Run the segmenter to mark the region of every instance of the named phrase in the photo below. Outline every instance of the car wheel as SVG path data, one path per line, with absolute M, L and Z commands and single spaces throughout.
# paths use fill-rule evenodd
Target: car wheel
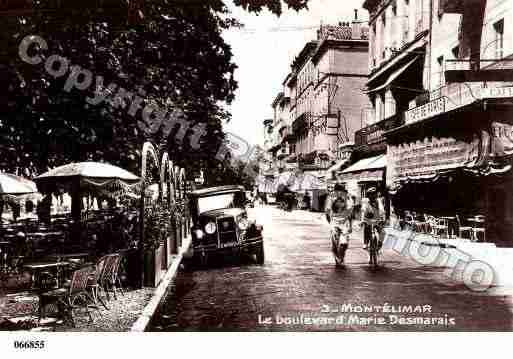
M 265 261 L 264 246 L 262 243 L 258 248 L 255 253 L 256 257 L 257 264 L 261 264 L 260 265 L 264 264 Z

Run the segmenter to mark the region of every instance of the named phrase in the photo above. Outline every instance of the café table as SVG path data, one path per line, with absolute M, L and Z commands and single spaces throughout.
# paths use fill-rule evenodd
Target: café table
M 439 218 L 446 220 L 447 224 L 447 233 L 450 239 L 454 233 L 455 236 L 457 236 L 456 232 L 457 224 L 457 218 L 454 216 L 440 216 Z
M 61 231 L 50 231 L 46 232 L 37 232 L 27 233 L 27 235 L 30 239 L 34 239 L 38 241 L 46 241 L 53 238 L 64 238 L 65 234 Z
M 41 274 L 46 271 L 55 271 L 55 277 L 57 289 L 61 287 L 62 277 L 62 269 L 70 265 L 68 262 L 56 261 L 47 261 L 43 262 L 37 262 L 24 264 L 23 268 L 31 272 L 32 278 L 32 290 L 37 288 L 42 289 L 41 282 Z
M 78 252 L 76 253 L 59 253 L 53 254 L 49 256 L 48 257 L 56 260 L 61 262 L 64 261 L 69 261 L 75 259 L 82 261 L 86 260 L 90 255 L 90 253 L 86 252 Z
M 44 238 L 54 236 L 60 236 L 64 235 L 64 232 L 60 231 L 37 231 L 39 232 L 34 232 L 28 233 L 28 236 Z

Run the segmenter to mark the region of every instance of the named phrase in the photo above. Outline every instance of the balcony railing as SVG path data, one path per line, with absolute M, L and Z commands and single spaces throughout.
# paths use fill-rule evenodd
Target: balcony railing
M 292 129 L 292 126 L 288 126 L 284 127 L 281 133 L 281 139 L 282 143 L 290 139 L 294 138 L 294 133 Z
M 281 147 L 277 154 L 277 158 L 280 159 L 282 159 L 286 157 L 290 154 L 290 150 L 289 146 L 286 145 Z
M 422 18 L 418 20 L 417 21 L 415 28 L 415 36 L 418 36 L 425 31 L 429 29 L 429 26 L 428 21 L 427 21 L 423 18 Z
M 361 124 L 362 128 L 374 122 L 375 122 L 376 117 L 375 110 L 372 108 L 366 108 L 361 110 Z
M 488 81 L 513 81 L 513 58 L 510 57 L 505 59 L 486 59 L 472 60 L 468 59 L 454 60 L 445 60 L 445 76 L 446 82 Z

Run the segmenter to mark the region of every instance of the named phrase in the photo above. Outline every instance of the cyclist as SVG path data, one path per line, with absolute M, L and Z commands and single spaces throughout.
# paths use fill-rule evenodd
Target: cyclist
M 370 240 L 373 234 L 372 231 L 373 226 L 375 231 L 377 231 L 379 241 L 381 242 L 381 237 L 382 225 L 384 222 L 384 215 L 383 206 L 380 206 L 378 199 L 378 195 L 377 191 L 375 187 L 370 187 L 366 192 L 366 198 L 362 204 L 361 213 L 361 224 L 364 229 L 364 249 L 368 249 Z M 377 248 L 381 248 L 381 243 L 379 243 Z M 371 258 L 369 258 L 370 265 L 371 263 Z
M 335 193 L 326 208 L 326 216 L 328 221 L 331 225 L 331 235 L 332 249 L 337 267 L 338 266 L 343 266 L 344 262 L 345 253 L 348 247 L 349 236 L 352 232 L 352 220 L 353 210 L 348 200 L 348 196 L 347 192 L 343 186 L 339 184 L 336 184 L 334 189 Z

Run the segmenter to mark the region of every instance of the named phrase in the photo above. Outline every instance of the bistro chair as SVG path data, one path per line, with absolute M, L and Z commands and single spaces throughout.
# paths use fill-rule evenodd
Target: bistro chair
M 99 303 L 108 310 L 109 309 L 105 303 L 101 298 L 100 293 L 102 289 L 101 283 L 101 279 L 105 269 L 105 265 L 109 258 L 109 256 L 105 256 L 100 258 L 96 264 L 94 272 L 89 275 L 87 286 L 88 289 L 91 293 L 94 301 L 96 305 Z
M 485 217 L 482 215 L 478 215 L 473 218 L 478 222 L 473 222 L 476 223 L 472 228 L 473 240 L 474 241 L 480 241 L 484 242 L 486 241 L 485 228 Z M 478 234 L 482 236 L 482 240 L 480 240 Z
M 435 234 L 436 217 L 430 215 L 426 215 L 426 219 L 428 231 L 427 233 L 432 235 L 434 236 Z
M 433 227 L 434 233 L 433 233 L 436 237 L 440 237 L 440 233 L 446 235 L 446 237 L 449 237 L 449 229 L 448 222 L 446 219 L 440 218 L 435 218 L 435 222 Z
M 64 320 L 68 320 L 74 326 L 73 310 L 80 307 L 84 307 L 91 322 L 93 320 L 89 308 L 89 302 L 95 302 L 87 290 L 87 285 L 91 272 L 91 267 L 85 267 L 75 271 L 72 276 L 69 288 L 60 288 L 45 292 L 39 294 L 39 320 L 40 322 L 45 313 L 45 307 L 52 305 L 56 305 L 59 313 L 63 316 Z
M 426 221 L 426 216 L 423 214 L 417 214 L 419 215 L 415 215 L 414 221 L 416 232 L 421 233 L 427 233 L 428 231 L 427 226 L 428 228 L 428 224 Z
M 123 295 L 124 294 L 119 276 L 119 268 L 121 261 L 121 255 L 117 253 L 115 254 L 108 255 L 104 267 L 103 272 L 100 278 L 100 285 L 104 290 L 107 296 L 107 299 L 110 300 L 109 292 L 112 292 L 115 300 L 117 300 L 116 292 L 119 284 L 119 289 Z
M 456 215 L 456 221 L 457 219 L 459 237 L 461 238 L 465 238 L 464 235 L 464 233 L 468 233 L 468 239 L 470 239 L 472 240 L 473 235 L 471 226 L 463 226 L 460 218 L 459 215 Z
M 404 222 L 407 230 L 408 229 L 415 230 L 415 223 L 413 214 L 409 211 L 405 211 L 404 220 Z

